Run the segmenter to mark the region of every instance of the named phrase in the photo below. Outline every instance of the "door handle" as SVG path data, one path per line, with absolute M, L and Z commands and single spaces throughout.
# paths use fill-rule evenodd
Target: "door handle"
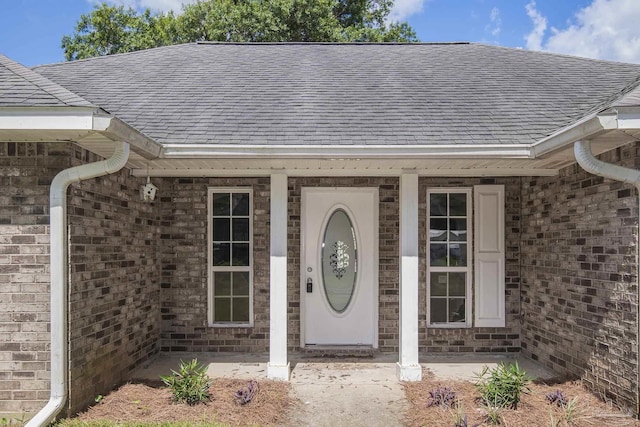
M 306 292 L 308 293 L 312 293 L 313 291 L 313 283 L 311 278 L 308 278 L 306 284 Z

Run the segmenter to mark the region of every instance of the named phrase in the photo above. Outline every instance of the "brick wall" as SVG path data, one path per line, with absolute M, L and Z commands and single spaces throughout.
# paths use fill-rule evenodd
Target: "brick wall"
M 637 334 L 638 290 L 636 249 L 637 243 L 638 197 L 632 186 L 588 174 L 576 164 L 562 170 L 558 177 L 523 179 L 522 253 L 523 333 L 522 352 L 557 372 L 582 377 L 595 392 L 633 410 L 637 400 L 638 338 Z M 639 144 L 631 144 L 601 155 L 603 161 L 634 168 L 640 164 Z
M 159 232 L 155 207 L 139 202 L 138 187 L 143 180 L 133 179 L 125 170 L 112 176 L 87 181 L 70 187 L 68 203 L 69 229 L 71 233 L 70 262 L 71 306 L 70 310 L 71 390 L 70 409 L 75 411 L 94 401 L 95 395 L 107 393 L 116 383 L 124 381 L 132 368 L 159 350 Z M 0 413 L 36 413 L 49 399 L 50 342 L 49 325 L 49 189 L 52 178 L 62 169 L 100 159 L 77 147 L 64 143 L 0 143 L 0 302 Z
M 93 403 L 96 395 L 103 394 L 129 379 L 129 374 L 133 369 L 159 351 L 160 317 L 160 274 L 159 225 L 160 209 L 157 203 L 147 203 L 140 201 L 139 188 L 146 180 L 131 177 L 127 168 L 114 174 L 85 181 L 71 186 L 68 193 L 68 218 L 70 237 L 69 261 L 70 265 L 70 369 L 71 377 L 69 406 L 71 414 Z M 99 157 L 75 147 L 72 152 L 74 165 L 99 161 Z
M 70 165 L 70 158 L 67 144 L 30 143 L 14 143 L 0 142 L 0 247 L 0 413 L 20 413 L 37 411 L 49 398 L 49 205 L 49 188 L 51 180 L 56 173 Z
M 268 350 L 269 340 L 269 230 L 270 178 L 178 178 L 157 180 L 162 211 L 161 226 L 162 264 L 161 293 L 161 317 L 162 321 L 161 344 L 162 351 L 263 352 Z M 207 187 L 238 187 L 253 187 L 253 202 L 254 326 L 250 328 L 208 328 L 207 307 L 207 224 L 209 212 L 207 208 Z

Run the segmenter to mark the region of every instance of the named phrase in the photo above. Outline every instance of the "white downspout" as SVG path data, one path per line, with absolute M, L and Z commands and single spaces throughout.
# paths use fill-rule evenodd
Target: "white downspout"
M 577 161 L 584 170 L 592 174 L 634 185 L 638 191 L 639 203 L 639 216 L 640 214 L 640 171 L 619 166 L 607 163 L 597 159 L 593 155 L 591 151 L 591 142 L 587 140 L 585 141 L 577 141 L 574 145 L 574 153 Z M 640 340 L 638 343 L 636 374 L 637 372 L 636 385 L 636 416 L 640 416 L 640 397 L 639 393 L 640 387 Z M 639 271 L 637 277 L 640 282 L 640 242 L 636 242 L 636 252 Z M 640 335 L 640 304 L 639 304 L 636 322 L 637 330 L 637 342 Z M 640 239 L 640 219 L 639 221 L 638 239 Z
M 42 409 L 27 423 L 27 427 L 41 427 L 49 425 L 65 404 L 68 396 L 68 318 L 67 314 L 68 294 L 68 242 L 66 209 L 67 189 L 70 184 L 84 180 L 117 172 L 125 166 L 129 157 L 129 144 L 124 142 L 116 142 L 113 155 L 108 159 L 99 162 L 82 165 L 63 170 L 56 175 L 51 184 L 50 191 L 50 313 L 51 344 L 50 346 L 51 362 L 50 399 L 46 406 Z

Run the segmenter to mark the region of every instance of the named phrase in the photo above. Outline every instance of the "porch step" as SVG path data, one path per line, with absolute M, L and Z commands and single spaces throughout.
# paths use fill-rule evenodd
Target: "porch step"
M 308 345 L 300 350 L 301 355 L 317 358 L 372 358 L 377 351 L 370 346 L 336 346 L 314 345 Z

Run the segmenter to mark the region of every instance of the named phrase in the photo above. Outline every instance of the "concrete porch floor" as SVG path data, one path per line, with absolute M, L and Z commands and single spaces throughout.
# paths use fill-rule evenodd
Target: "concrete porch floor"
M 247 379 L 267 379 L 268 353 L 232 353 L 177 352 L 173 353 L 161 353 L 132 372 L 132 381 L 149 381 L 158 380 L 160 375 L 168 375 L 180 362 L 197 358 L 200 363 L 208 366 L 208 375 L 213 378 L 220 377 Z M 508 363 L 515 361 L 532 377 L 544 379 L 552 378 L 554 374 L 542 365 L 519 354 L 482 354 L 436 354 L 420 356 L 420 364 L 431 371 L 437 378 L 472 380 L 484 366 L 495 367 L 501 362 Z M 394 353 L 379 353 L 369 358 L 345 357 L 336 358 L 312 357 L 306 354 L 292 353 L 289 356 L 291 367 L 291 379 L 292 383 L 305 370 L 312 366 L 330 368 L 339 366 L 343 369 L 351 368 L 358 372 L 366 367 L 393 371 L 395 379 L 395 366 L 399 356 Z M 371 372 L 371 381 L 379 380 L 375 372 Z
M 403 416 L 409 406 L 405 398 L 401 382 L 397 381 L 396 370 L 397 353 L 385 353 L 366 358 L 315 358 L 305 354 L 289 354 L 291 366 L 291 382 L 294 394 L 303 404 L 293 413 L 289 426 L 401 426 Z M 197 359 L 208 367 L 208 375 L 213 378 L 222 377 L 244 379 L 266 379 L 268 354 L 240 353 L 162 353 L 133 372 L 131 381 L 157 381 L 160 375 L 167 375 L 183 360 Z M 429 369 L 437 378 L 470 380 L 485 366 L 492 367 L 501 362 L 516 362 L 531 376 L 538 378 L 552 378 L 553 374 L 538 363 L 517 354 L 439 354 L 422 356 L 419 361 L 423 367 Z

